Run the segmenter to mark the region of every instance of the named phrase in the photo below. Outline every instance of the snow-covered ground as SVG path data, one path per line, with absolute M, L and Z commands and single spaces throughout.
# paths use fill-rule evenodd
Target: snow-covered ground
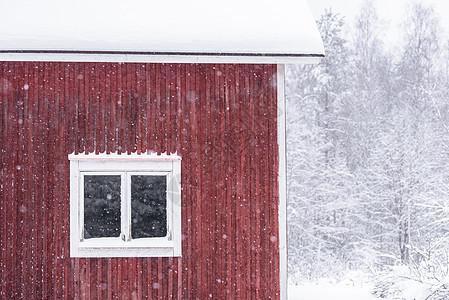
M 318 284 L 308 284 L 304 285 L 290 285 L 288 289 L 288 299 L 291 300 L 372 300 L 379 299 L 370 294 L 370 286 L 361 287 L 346 285 Z

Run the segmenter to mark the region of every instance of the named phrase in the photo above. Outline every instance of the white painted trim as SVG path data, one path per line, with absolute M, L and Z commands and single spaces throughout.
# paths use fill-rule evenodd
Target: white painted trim
M 162 161 L 166 160 L 168 161 L 179 160 L 182 158 L 175 153 L 170 154 L 164 153 L 158 154 L 154 152 L 150 153 L 144 153 L 140 154 L 134 153 L 127 154 L 127 153 L 118 154 L 117 152 L 106 154 L 108 153 L 98 153 L 100 154 L 91 153 L 85 154 L 87 153 L 72 154 L 74 153 L 68 155 L 69 160 L 101 160 L 101 161 L 108 160 L 115 160 L 113 161 L 122 160 L 127 160 L 125 161 L 134 160 L 140 160 L 138 161 L 149 160 Z
M 173 216 L 179 216 L 173 220 L 172 238 L 174 245 L 174 256 L 182 256 L 182 233 L 181 226 L 182 218 L 181 211 L 182 213 L 181 204 L 181 161 L 172 161 L 173 166 L 173 170 L 171 184 L 171 188 L 170 193 L 167 194 L 167 199 L 171 200 L 173 212 Z
M 262 56 L 257 56 L 219 55 L 173 55 L 127 54 L 105 54 L 55 53 L 0 53 L 0 61 L 28 61 L 51 62 L 103 62 L 134 63 L 220 63 L 243 64 L 316 64 L 320 62 L 322 55 L 292 56 L 270 56 L 269 54 Z
M 287 241 L 287 193 L 286 170 L 286 117 L 285 94 L 285 65 L 281 64 L 278 64 L 277 69 L 277 109 L 278 131 L 279 166 L 278 182 L 279 186 L 279 234 L 280 268 L 280 300 L 286 300 L 288 297 L 287 293 L 288 289 L 288 280 Z
M 85 160 L 79 160 L 79 172 L 95 172 L 99 171 L 104 172 L 112 172 L 116 171 L 120 172 L 124 171 L 131 172 L 145 172 L 149 171 L 154 172 L 168 172 L 172 171 L 172 161 L 164 159 L 158 160 L 153 159 L 149 160 L 145 160 L 128 159 L 130 160 L 122 159 L 116 160 L 112 159 L 98 160 L 87 159 Z M 151 165 L 150 170 L 147 166 Z
M 79 206 L 78 199 L 78 188 L 80 184 L 79 181 L 79 161 L 70 161 L 70 257 L 76 257 L 79 255 L 78 250 L 79 240 L 79 236 L 78 228 L 77 224 L 79 224 L 79 215 L 78 204 Z
M 152 159 L 148 159 L 148 155 L 123 155 L 116 161 L 110 155 L 99 155 L 94 159 L 95 155 L 78 155 L 70 154 L 70 253 L 71 257 L 166 257 L 181 256 L 182 252 L 181 235 L 181 198 L 180 189 L 181 167 L 181 158 L 176 155 L 150 155 Z M 98 238 L 82 240 L 83 230 L 83 179 L 85 175 L 121 175 L 121 236 L 116 238 Z M 167 237 L 132 239 L 130 234 L 131 214 L 131 194 L 130 190 L 131 176 L 136 174 L 157 175 L 167 176 Z M 125 236 L 125 240 L 120 239 L 123 233 Z

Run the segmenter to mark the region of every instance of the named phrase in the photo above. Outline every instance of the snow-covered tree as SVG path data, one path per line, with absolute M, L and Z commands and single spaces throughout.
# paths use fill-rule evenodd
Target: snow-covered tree
M 338 116 L 344 108 L 343 99 L 348 79 L 341 74 L 345 72 L 347 53 L 346 42 L 342 37 L 343 19 L 331 11 L 327 11 L 318 22 L 318 26 L 321 31 L 327 55 L 318 66 L 289 66 L 287 77 L 296 79 L 288 82 L 287 120 L 288 124 L 288 172 L 290 180 L 288 188 L 289 198 L 288 208 L 289 212 L 289 257 L 290 273 L 303 278 L 311 279 L 327 275 L 321 271 L 328 270 L 332 273 L 336 273 L 352 263 L 354 247 L 351 236 L 355 234 L 352 229 L 351 198 L 353 186 L 353 179 L 347 167 L 340 143 L 341 123 Z

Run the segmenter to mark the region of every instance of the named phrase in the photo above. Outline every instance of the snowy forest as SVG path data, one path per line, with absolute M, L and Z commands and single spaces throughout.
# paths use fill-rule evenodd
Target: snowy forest
M 326 280 L 336 283 L 346 280 L 358 285 L 369 284 L 371 293 L 377 297 L 387 299 L 449 299 L 449 41 L 433 7 L 417 2 L 410 5 L 400 28 L 402 36 L 393 49 L 384 43 L 385 23 L 380 19 L 372 2 L 367 0 L 362 3 L 354 24 L 346 24 L 344 17 L 327 9 L 317 22 L 326 49 L 326 56 L 319 65 L 288 66 L 286 79 L 287 115 L 288 249 L 289 283 L 295 285 Z

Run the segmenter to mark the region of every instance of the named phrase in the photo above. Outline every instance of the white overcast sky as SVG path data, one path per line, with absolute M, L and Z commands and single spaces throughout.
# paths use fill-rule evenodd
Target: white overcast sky
M 387 33 L 386 39 L 387 43 L 394 43 L 400 36 L 400 26 L 404 19 L 407 6 L 414 2 L 416 0 L 375 0 L 375 4 L 379 15 L 386 23 L 390 29 Z M 325 9 L 331 7 L 333 11 L 346 17 L 346 22 L 353 25 L 355 15 L 357 15 L 359 9 L 362 1 L 360 0 L 307 0 L 314 16 L 317 20 Z M 427 4 L 432 4 L 440 18 L 440 22 L 445 34 L 449 34 L 449 0 L 421 0 L 422 3 Z

